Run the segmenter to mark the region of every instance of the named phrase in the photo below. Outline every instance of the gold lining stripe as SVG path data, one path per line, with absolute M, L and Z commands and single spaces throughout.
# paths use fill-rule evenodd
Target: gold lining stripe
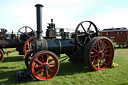
M 62 49 L 61 45 L 61 41 L 59 39 L 60 47 L 60 54 Z
M 48 44 L 46 39 L 45 38 L 46 50 L 48 50 Z
M 73 44 L 72 53 L 74 50 L 74 44 L 72 39 L 72 46 Z

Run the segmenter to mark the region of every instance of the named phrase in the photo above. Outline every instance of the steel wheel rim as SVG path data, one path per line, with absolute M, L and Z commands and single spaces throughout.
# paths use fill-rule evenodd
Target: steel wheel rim
M 91 63 L 94 69 L 98 70 L 102 70 L 108 67 L 109 67 L 112 62 L 114 54 L 114 51 L 112 43 L 107 39 L 100 39 L 95 43 L 94 44 L 91 51 L 90 56 Z
M 32 43 L 33 45 L 33 41 L 37 38 L 33 37 L 35 38 L 31 38 L 25 43 L 24 50 L 25 54 L 28 52 L 32 50 L 33 47 Z
M 1 63 L 4 57 L 3 56 L 3 55 L 2 51 L 0 49 L 0 61 Z
M 59 68 L 59 64 L 57 58 L 53 55 L 49 53 L 42 53 L 36 57 L 33 61 L 32 64 L 32 68 L 31 69 L 33 74 L 37 79 L 42 80 L 47 80 L 53 77 L 57 74 Z M 49 57 L 46 59 L 46 63 L 44 60 L 44 56 L 46 55 Z M 43 58 L 41 59 L 43 60 L 39 60 L 39 57 Z M 51 64 L 51 62 L 54 62 L 54 64 Z M 37 64 L 38 62 L 38 66 Z

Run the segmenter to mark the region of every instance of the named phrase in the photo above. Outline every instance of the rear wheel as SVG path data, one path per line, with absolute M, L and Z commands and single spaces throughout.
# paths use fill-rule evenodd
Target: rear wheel
M 0 48 L 0 64 L 3 60 L 4 58 L 3 54 L 4 55 L 2 50 Z
M 106 68 L 111 66 L 114 56 L 114 47 L 110 39 L 109 39 L 105 37 L 96 37 L 98 38 L 94 38 L 88 42 L 85 48 L 85 52 L 84 50 L 85 56 L 84 54 L 85 58 L 85 62 L 87 63 L 88 67 L 92 69 L 93 70 L 102 70 Z
M 39 51 L 39 52 L 35 54 L 30 62 L 30 70 L 32 74 L 36 79 L 41 80 L 46 80 L 50 79 L 56 75 L 59 69 L 59 64 L 57 56 L 52 52 L 50 51 L 42 50 L 44 51 Z

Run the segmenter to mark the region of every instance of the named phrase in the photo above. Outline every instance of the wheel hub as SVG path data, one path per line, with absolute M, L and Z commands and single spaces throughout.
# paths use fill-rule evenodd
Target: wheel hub
M 103 51 L 102 53 L 101 51 L 100 56 L 103 57 L 104 55 Z
M 99 54 L 99 58 L 106 56 L 105 55 L 105 53 L 104 52 L 100 52 Z
M 47 64 L 46 65 L 45 63 L 44 68 L 46 71 L 49 67 L 49 65 Z

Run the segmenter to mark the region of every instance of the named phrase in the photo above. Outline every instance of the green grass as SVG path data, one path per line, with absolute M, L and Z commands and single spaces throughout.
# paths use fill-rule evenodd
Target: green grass
M 33 78 L 31 81 L 25 82 L 16 82 L 16 71 L 19 70 L 23 69 L 27 69 L 24 63 L 23 56 L 24 55 L 18 55 L 18 53 L 16 52 L 11 53 L 7 56 L 5 53 L 4 57 L 5 57 L 3 62 L 1 63 L 0 64 L 0 85 L 128 85 L 128 49 L 126 48 L 124 49 L 116 49 L 115 52 L 114 63 L 118 63 L 119 65 L 119 67 L 112 68 L 108 68 L 104 70 L 100 71 L 90 71 L 88 67 L 83 64 L 73 64 L 68 61 L 68 59 L 61 63 L 60 64 L 60 68 L 58 74 L 56 76 L 49 80 L 44 81 L 40 81 Z

